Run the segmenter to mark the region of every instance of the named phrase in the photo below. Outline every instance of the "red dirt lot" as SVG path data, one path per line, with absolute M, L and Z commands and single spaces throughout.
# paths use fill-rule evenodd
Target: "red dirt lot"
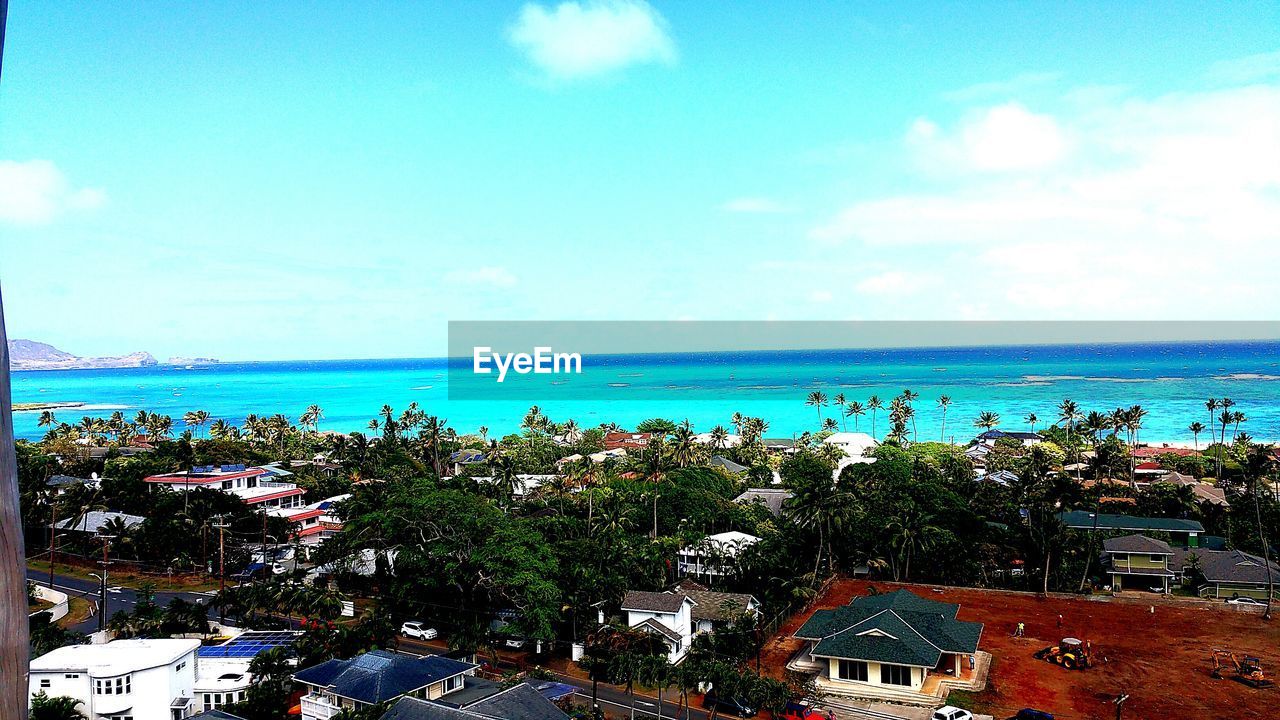
M 976 710 L 1006 719 L 1025 706 L 1051 712 L 1061 720 L 1115 718 L 1114 698 L 1123 692 L 1130 695 L 1123 718 L 1156 720 L 1231 717 L 1252 718 L 1277 717 L 1280 686 L 1259 690 L 1229 679 L 1212 679 L 1210 653 L 1217 647 L 1260 657 L 1270 679 L 1280 667 L 1280 626 L 1263 620 L 1258 609 L 1238 610 L 1223 604 L 1119 598 L 1093 599 L 1056 595 L 1046 598 L 1027 593 L 845 580 L 838 580 L 811 609 L 790 618 L 764 650 L 764 663 L 778 674 L 802 643 L 789 637 L 816 609 L 841 606 L 873 585 L 882 592 L 902 587 L 926 597 L 961 605 L 958 619 L 985 623 L 979 649 L 994 656 L 986 690 L 975 695 Z M 1092 641 L 1097 665 L 1087 670 L 1074 672 L 1032 657 L 1035 651 L 1053 644 L 1066 635 Z M 1025 638 L 1011 636 L 1018 622 L 1026 623 Z

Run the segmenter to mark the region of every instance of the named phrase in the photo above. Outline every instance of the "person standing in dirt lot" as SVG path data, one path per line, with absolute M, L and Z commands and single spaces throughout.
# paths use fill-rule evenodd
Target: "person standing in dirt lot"
M 1025 631 L 1025 626 L 1024 622 L 1019 622 L 1015 630 L 1014 635 L 1016 637 L 1024 637 Z

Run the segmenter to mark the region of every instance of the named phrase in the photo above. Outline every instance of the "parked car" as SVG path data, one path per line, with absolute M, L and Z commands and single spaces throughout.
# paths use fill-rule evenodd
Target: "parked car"
M 1251 597 L 1237 596 L 1226 600 L 1227 604 L 1239 605 L 1260 606 L 1266 604 Z
M 513 649 L 520 649 L 524 647 L 527 641 L 525 639 L 516 637 L 507 637 L 504 642 L 505 647 Z
M 934 711 L 932 716 L 932 720 L 973 720 L 974 717 L 970 711 L 949 705 L 946 705 Z
M 1054 720 L 1054 716 L 1050 713 L 1030 708 L 1024 708 L 1014 716 L 1013 720 Z
M 438 631 L 434 628 L 428 627 L 421 621 L 408 621 L 402 624 L 400 631 L 401 635 L 405 637 L 415 638 L 421 640 L 428 640 L 438 638 Z
M 712 691 L 706 695 L 703 702 L 704 709 L 716 708 L 719 713 L 736 716 L 742 718 L 752 718 L 757 715 L 758 709 L 752 707 L 742 700 L 738 698 L 727 697 L 723 698 L 719 697 Z
M 825 720 L 826 716 L 818 711 L 799 703 L 793 702 L 788 702 L 784 710 L 779 714 L 775 716 L 776 720 Z

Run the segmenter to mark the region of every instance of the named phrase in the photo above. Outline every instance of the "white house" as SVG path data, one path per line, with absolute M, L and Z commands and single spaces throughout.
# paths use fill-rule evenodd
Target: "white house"
M 291 645 L 302 635 L 302 631 L 247 631 L 218 645 L 202 646 L 197 653 L 197 664 L 194 691 L 196 711 L 205 712 L 245 700 L 253 679 L 249 669 L 253 659 L 262 652 Z
M 708 536 L 696 543 L 680 550 L 678 554 L 678 571 L 681 575 L 706 576 L 725 576 L 733 573 L 733 560 L 746 548 L 759 542 L 760 538 L 737 531 L 729 531 Z
M 680 663 L 691 647 L 694 626 L 691 612 L 697 603 L 686 594 L 660 592 L 627 591 L 622 603 L 622 610 L 627 613 L 627 623 L 630 627 L 661 636 L 666 641 L 669 663 Z
M 59 648 L 31 661 L 28 682 L 31 696 L 43 691 L 49 697 L 66 696 L 79 700 L 78 709 L 90 720 L 181 720 L 197 712 L 194 695 L 199 640 L 171 639 L 129 639 L 94 645 L 75 645 Z
M 875 462 L 873 458 L 864 457 L 867 451 L 876 447 L 880 444 L 869 434 L 857 432 L 835 432 L 823 440 L 824 444 L 833 445 L 841 449 L 850 461 L 856 463 L 868 463 Z

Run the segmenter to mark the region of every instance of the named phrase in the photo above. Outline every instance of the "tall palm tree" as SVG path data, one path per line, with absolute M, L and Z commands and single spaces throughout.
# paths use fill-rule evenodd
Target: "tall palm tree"
M 946 417 L 948 409 L 952 403 L 952 399 L 947 395 L 941 395 L 936 402 L 941 411 L 941 425 L 940 442 L 946 442 Z
M 905 406 L 904 418 L 911 421 L 913 441 L 918 441 L 918 435 L 916 427 L 916 415 L 914 409 L 913 402 L 919 398 L 919 393 L 905 388 L 900 396 Z
M 688 427 L 681 425 L 674 431 L 670 442 L 671 458 L 677 467 L 683 468 L 692 466 L 697 463 L 699 446 L 694 439 L 694 435 Z
M 1229 408 L 1233 406 L 1234 402 L 1229 398 L 1224 398 L 1220 401 L 1222 409 L 1218 418 L 1221 424 L 1221 430 L 1219 434 L 1219 446 L 1217 452 L 1216 479 L 1221 479 L 1223 463 L 1223 454 L 1225 450 L 1225 433 L 1227 426 L 1233 422 L 1234 418 L 1234 414 Z
M 826 395 L 820 391 L 812 391 L 807 397 L 805 404 L 809 406 L 814 406 L 817 410 L 820 425 L 822 421 L 822 408 L 828 404 L 828 399 Z
M 724 448 L 727 444 L 728 440 L 728 433 L 726 428 L 721 425 L 717 425 L 709 432 L 711 446 L 715 449 L 719 450 Z
M 992 430 L 1000 424 L 1000 418 L 999 414 L 989 411 L 983 411 L 974 422 L 975 426 L 986 431 Z
M 1270 548 L 1264 526 L 1260 506 L 1260 493 L 1259 482 L 1263 477 L 1274 475 L 1276 467 L 1276 461 L 1273 446 L 1250 444 L 1245 453 L 1244 463 L 1247 480 L 1252 480 L 1251 486 L 1257 530 L 1262 551 L 1263 564 L 1266 568 L 1267 586 L 1267 602 L 1264 614 L 1264 619 L 1270 620 L 1275 580 L 1272 573 Z
M 1038 421 L 1037 415 L 1033 411 L 1025 416 L 1024 421 L 1030 426 L 1030 430 L 1033 434 L 1035 431 L 1035 427 Z
M 838 409 L 842 409 L 847 401 L 845 394 L 842 392 L 836 394 L 832 399 L 833 406 Z M 844 416 L 841 420 L 842 426 L 842 430 L 847 430 L 847 423 L 845 423 Z
M 850 416 L 854 417 L 855 423 L 855 432 L 858 432 L 859 418 L 866 413 L 865 407 L 859 401 L 851 401 L 845 406 L 843 414 L 846 418 Z
M 943 530 L 935 524 L 935 517 L 914 503 L 909 503 L 899 514 L 890 520 L 885 529 L 890 538 L 890 544 L 898 550 L 899 558 L 902 562 L 902 581 L 909 581 L 911 561 L 916 551 L 927 552 L 942 534 Z M 898 566 L 895 562 L 894 568 L 896 581 Z
M 876 437 L 876 426 L 877 412 L 884 407 L 883 402 L 877 395 L 872 395 L 867 402 L 867 407 L 871 410 L 873 427 L 872 428 L 872 436 Z
M 56 426 L 57 423 L 54 412 L 46 410 L 40 413 L 37 423 L 38 427 L 51 427 Z
M 1193 433 L 1193 441 L 1196 452 L 1198 452 L 1198 435 L 1205 430 L 1205 426 L 1201 422 L 1195 421 L 1188 426 L 1188 430 Z

